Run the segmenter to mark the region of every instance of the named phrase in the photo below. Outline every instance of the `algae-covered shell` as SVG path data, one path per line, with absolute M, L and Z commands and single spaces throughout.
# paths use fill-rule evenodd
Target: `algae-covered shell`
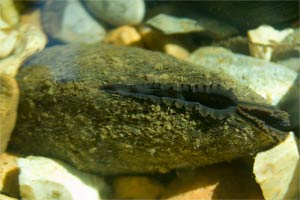
M 10 143 L 10 149 L 21 153 L 51 156 L 65 160 L 84 171 L 107 174 L 130 173 L 165 172 L 177 168 L 193 167 L 220 162 L 255 153 L 273 146 L 285 138 L 286 134 L 282 130 L 288 123 L 285 113 L 264 104 L 264 100 L 249 89 L 236 83 L 224 74 L 210 71 L 202 67 L 187 63 L 166 55 L 135 48 L 109 46 L 105 45 L 66 45 L 47 49 L 33 57 L 21 70 L 17 77 L 20 87 L 21 93 L 17 126 Z

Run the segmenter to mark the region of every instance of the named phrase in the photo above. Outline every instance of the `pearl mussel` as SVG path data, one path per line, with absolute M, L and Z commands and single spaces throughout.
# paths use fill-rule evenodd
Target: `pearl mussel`
M 49 48 L 31 58 L 21 70 L 17 77 L 21 93 L 17 124 L 9 146 L 10 150 L 20 153 L 49 156 L 64 160 L 85 171 L 96 173 L 108 174 L 165 172 L 178 168 L 196 167 L 230 160 L 244 156 L 252 155 L 276 145 L 286 137 L 289 125 L 288 117 L 286 113 L 266 104 L 263 99 L 247 87 L 239 85 L 226 75 L 184 62 L 163 54 L 135 48 L 119 47 L 98 45 L 66 45 Z

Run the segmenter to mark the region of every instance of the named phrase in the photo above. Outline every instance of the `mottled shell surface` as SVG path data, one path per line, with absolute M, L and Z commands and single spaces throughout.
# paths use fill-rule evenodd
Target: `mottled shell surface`
M 17 77 L 21 93 L 17 126 L 10 143 L 10 150 L 23 153 L 49 156 L 65 160 L 82 170 L 96 173 L 109 174 L 132 173 L 165 172 L 174 169 L 201 166 L 230 160 L 247 155 L 252 155 L 273 146 L 285 138 L 285 133 L 256 122 L 255 116 L 248 118 L 244 115 L 236 111 L 226 117 L 220 118 L 199 113 L 189 107 L 189 102 L 184 102 L 178 107 L 167 101 L 153 102 L 146 91 L 145 98 L 133 98 L 138 93 L 143 94 L 143 89 L 127 95 L 123 92 L 107 92 L 104 88 L 108 85 L 119 85 L 121 89 L 140 85 L 144 85 L 145 90 L 154 83 L 161 85 L 196 85 L 205 87 L 215 85 L 222 86 L 223 90 L 231 90 L 239 102 L 250 102 L 249 105 L 264 105 L 264 100 L 246 87 L 237 84 L 232 80 L 221 73 L 210 71 L 200 66 L 193 65 L 162 54 L 134 48 L 98 45 L 68 45 L 49 48 L 33 57 L 21 70 Z M 222 104 L 224 97 L 220 96 L 215 97 Z M 208 90 L 206 96 L 210 95 Z

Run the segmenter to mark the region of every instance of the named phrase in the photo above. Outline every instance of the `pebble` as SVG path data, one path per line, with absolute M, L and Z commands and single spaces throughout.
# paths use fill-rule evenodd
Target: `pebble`
M 228 50 L 221 47 L 203 47 L 195 51 L 187 60 L 191 62 L 213 70 L 220 71 L 224 73 L 228 74 L 241 84 L 245 85 L 247 86 L 266 99 L 269 103 L 273 105 L 277 105 L 281 99 L 288 91 L 293 84 L 297 77 L 297 73 L 281 65 L 248 56 L 243 55 L 239 54 L 235 54 Z
M 224 163 L 207 167 L 202 167 L 194 170 L 178 171 L 177 173 L 177 177 L 167 186 L 165 191 L 162 195 L 162 199 L 175 200 L 208 199 L 206 200 L 215 199 L 262 199 L 262 195 L 258 184 L 256 184 L 254 179 L 252 175 L 252 166 L 240 160 L 230 163 Z
M 86 0 L 85 3 L 88 9 L 98 18 L 111 25 L 119 26 L 122 25 L 136 25 L 142 22 L 143 19 L 145 14 L 145 5 L 144 0 L 112 0 L 114 1 L 108 0 L 103 0 L 99 1 L 91 0 Z
M 141 36 L 137 29 L 131 26 L 122 26 L 115 29 L 114 29 L 107 34 L 104 40 L 104 42 L 108 43 L 109 44 L 119 45 L 126 46 L 137 46 L 142 47 L 143 45 L 142 37 Z
M 164 52 L 169 55 L 171 55 L 178 59 L 183 59 L 183 60 L 189 57 L 189 53 L 183 46 L 176 44 L 172 43 L 168 43 L 164 45 Z
M 0 144 L 0 153 L 1 153 L 5 151 L 9 141 L 10 137 L 15 125 L 17 113 L 17 109 L 19 97 L 19 91 L 17 83 L 17 81 L 13 78 L 9 76 L 4 74 L 0 74 L 0 100 L 1 98 L 0 105 L 0 139 L 1 137 Z
M 280 63 L 298 72 L 300 72 L 299 56 L 300 54 L 300 28 L 296 28 L 293 33 L 286 37 L 282 42 L 282 43 L 276 46 L 272 55 L 272 60 L 273 62 Z
M 149 49 L 156 51 L 160 51 L 173 56 L 177 58 L 178 59 L 184 59 L 188 58 L 190 54 L 188 49 L 185 47 L 189 46 L 187 45 L 188 41 L 179 37 L 176 36 L 178 35 L 165 35 L 159 31 L 154 29 L 150 27 L 144 26 L 145 27 L 140 27 L 139 31 L 143 39 L 145 46 Z
M 113 184 L 114 195 L 113 196 L 114 199 L 158 199 L 162 192 L 163 192 L 164 188 L 159 182 L 152 178 L 145 176 L 121 176 L 114 179 Z
M 25 158 L 20 158 L 18 161 L 18 165 L 20 168 L 19 182 L 20 186 L 20 191 L 22 199 L 35 200 L 39 200 L 43 199 L 52 200 L 62 199 L 79 200 L 85 199 L 94 200 L 101 200 L 101 193 L 103 193 L 107 186 L 102 178 L 98 176 L 82 172 L 60 161 L 48 158 L 42 157 L 30 156 Z
M 279 200 L 284 199 L 299 199 L 300 195 L 299 178 L 299 168 L 300 166 L 299 151 L 297 147 L 297 139 L 292 132 L 291 132 L 285 141 L 269 150 L 256 154 L 253 170 L 256 180 L 260 185 L 265 199 Z
M 41 11 L 40 9 L 36 9 L 31 12 L 25 13 L 20 16 L 20 23 L 23 24 L 31 24 L 40 29 L 41 30 L 43 30 L 41 16 Z
M 0 155 L 0 193 L 3 193 L 8 195 L 12 197 L 19 197 L 19 192 L 18 179 L 19 169 L 17 163 L 17 159 L 19 158 L 15 156 L 7 153 L 3 153 L 1 154 Z
M 8 56 L 2 59 L 0 59 L 0 73 L 7 74 L 13 77 L 15 76 L 19 68 L 25 59 L 26 59 L 33 54 L 37 52 L 42 50 L 45 46 L 47 42 L 47 39 L 45 35 L 40 29 L 35 27 L 34 25 L 28 24 L 21 24 L 17 29 L 19 37 L 17 38 L 19 39 L 14 48 L 15 50 Z
M 146 24 L 151 26 L 161 31 L 166 35 L 173 34 L 184 34 L 193 32 L 202 33 L 212 38 L 217 39 L 223 39 L 230 36 L 237 34 L 238 30 L 234 28 L 234 27 L 223 22 L 218 21 L 214 19 L 202 16 L 197 18 L 197 20 L 192 19 L 188 18 L 180 18 L 173 16 L 164 14 L 160 14 L 152 18 L 147 21 Z
M 292 28 L 285 29 L 280 31 L 275 29 L 271 26 L 267 25 L 262 25 L 255 29 L 253 29 L 248 31 L 248 36 L 250 43 L 249 45 L 250 55 L 254 57 L 263 59 L 267 60 L 271 60 L 272 54 L 274 47 L 281 43 L 286 37 L 294 32 Z
M 85 9 L 79 0 L 68 0 L 64 1 L 56 0 L 47 1 L 42 13 L 42 20 L 44 29 L 50 36 L 63 42 L 70 43 L 89 43 L 100 42 L 104 38 L 105 34 L 105 30 L 100 23 L 93 19 Z
M 15 8 L 14 1 L 12 0 L 1 0 L 0 3 L 1 12 L 0 13 L 0 19 L 2 19 L 7 23 L 12 26 L 17 26 L 17 25 L 19 21 L 19 15 L 17 9 Z

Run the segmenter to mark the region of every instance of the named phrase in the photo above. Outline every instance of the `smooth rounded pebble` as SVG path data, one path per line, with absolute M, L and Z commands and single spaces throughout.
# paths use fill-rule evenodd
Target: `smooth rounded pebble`
M 101 41 L 104 37 L 106 32 L 104 28 L 95 20 L 88 13 L 81 4 L 79 0 L 69 0 L 65 1 L 48 1 L 45 6 L 42 15 L 43 26 L 45 30 L 48 34 L 54 38 L 67 43 L 92 43 Z
M 88 0 L 85 2 L 88 9 L 98 18 L 112 25 L 135 25 L 140 23 L 143 19 L 145 12 L 145 4 L 143 0 L 112 0 L 114 1 L 108 0 L 97 1 L 93 0 Z

